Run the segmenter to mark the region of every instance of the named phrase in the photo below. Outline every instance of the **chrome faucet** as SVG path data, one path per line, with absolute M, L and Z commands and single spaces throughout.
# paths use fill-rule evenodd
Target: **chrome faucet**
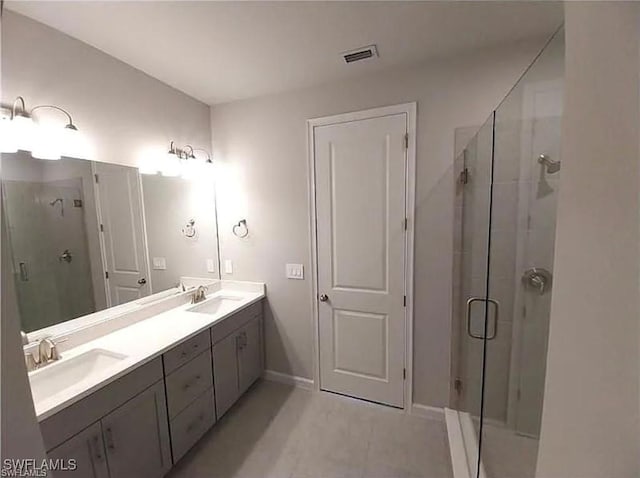
M 28 372 L 44 366 L 52 362 L 59 360 L 60 356 L 56 345 L 51 338 L 47 337 L 40 340 L 38 344 L 37 353 L 37 358 L 33 352 L 25 354 L 25 360 Z
M 39 343 L 38 347 L 39 361 L 40 366 L 46 365 L 47 363 L 59 360 L 59 355 L 56 344 L 51 339 L 47 337 L 42 339 Z
M 191 303 L 194 304 L 201 302 L 207 299 L 205 293 L 207 289 L 207 287 L 200 285 L 192 295 L 191 298 Z

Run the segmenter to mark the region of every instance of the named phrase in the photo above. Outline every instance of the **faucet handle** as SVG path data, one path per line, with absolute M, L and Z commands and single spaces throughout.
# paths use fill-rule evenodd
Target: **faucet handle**
M 30 353 L 25 353 L 25 362 L 27 370 L 27 372 L 29 372 L 34 370 L 38 367 L 39 363 L 34 356 L 33 353 L 29 352 Z

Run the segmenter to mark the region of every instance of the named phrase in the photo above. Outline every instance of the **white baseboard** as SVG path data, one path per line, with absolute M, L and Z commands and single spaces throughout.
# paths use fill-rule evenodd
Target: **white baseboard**
M 314 384 L 313 380 L 302 377 L 296 376 L 291 375 L 278 372 L 271 370 L 265 370 L 262 377 L 266 380 L 295 386 L 310 391 L 314 390 Z
M 476 475 L 478 468 L 478 447 L 477 432 L 470 414 L 466 412 L 462 412 L 446 408 L 445 411 L 451 458 L 454 478 L 469 478 Z M 487 478 L 482 460 L 480 460 L 479 473 L 479 478 Z
M 413 415 L 444 422 L 445 420 L 445 413 L 443 408 L 429 406 L 417 403 L 412 403 L 410 413 Z
M 462 426 L 458 412 L 447 408 L 445 412 L 449 445 L 453 474 L 453 478 L 470 478 L 472 475 L 469 466 L 464 440 Z

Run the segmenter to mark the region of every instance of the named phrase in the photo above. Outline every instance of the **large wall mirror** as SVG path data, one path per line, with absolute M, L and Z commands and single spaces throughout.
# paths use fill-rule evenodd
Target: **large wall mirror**
M 19 314 L 22 330 L 28 334 L 80 317 L 179 287 L 184 277 L 219 279 L 219 263 L 213 178 L 187 178 L 140 174 L 138 168 L 67 158 L 55 161 L 33 159 L 29 153 L 2 154 L 2 219 L 4 256 L 11 259 L 2 262 L 2 278 L 13 278 L 9 296 Z

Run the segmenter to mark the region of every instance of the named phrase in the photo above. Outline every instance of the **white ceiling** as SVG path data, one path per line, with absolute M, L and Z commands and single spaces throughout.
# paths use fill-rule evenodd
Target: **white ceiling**
M 392 67 L 423 62 L 429 59 L 551 34 L 562 21 L 562 4 L 549 2 L 450 2 L 287 2 L 141 1 L 137 2 L 87 1 L 13 1 L 7 3 L 7 8 L 37 20 L 91 45 L 208 104 L 213 104 L 310 86 Z M 346 65 L 340 57 L 341 52 L 370 44 L 377 44 L 380 57 L 377 61 Z

